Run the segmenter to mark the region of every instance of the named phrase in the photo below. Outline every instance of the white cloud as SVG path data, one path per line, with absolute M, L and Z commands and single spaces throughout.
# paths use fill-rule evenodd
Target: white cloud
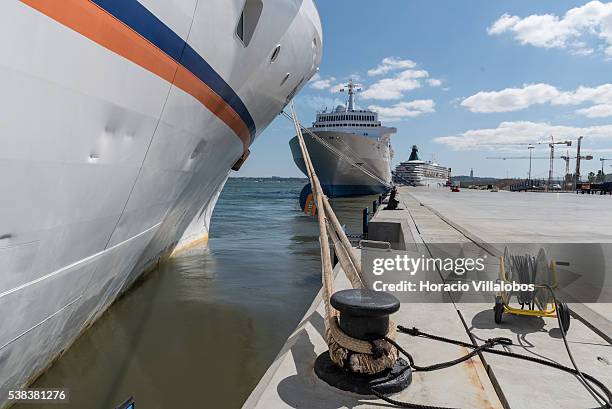
M 546 123 L 540 123 L 525 121 L 519 121 L 515 122 L 502 122 L 495 128 L 490 128 L 469 130 L 460 134 L 435 138 L 434 141 L 451 147 L 458 150 L 478 149 L 483 147 L 500 148 L 494 145 L 499 144 L 522 143 L 532 143 L 538 141 L 545 141 L 552 135 L 558 140 L 571 139 L 575 140 L 580 135 L 594 139 L 596 138 L 612 140 L 612 125 L 608 125 L 587 127 L 579 127 L 560 125 L 553 125 Z
M 463 100 L 460 105 L 474 112 L 484 113 L 499 112 L 507 112 L 521 110 L 535 104 L 540 104 L 547 103 L 559 95 L 557 88 L 547 84 L 533 84 L 527 85 L 522 88 L 507 88 L 500 91 L 482 91 Z
M 610 105 L 612 105 L 612 84 L 605 84 L 595 87 L 586 87 L 582 86 L 573 91 L 563 91 L 549 84 L 540 83 L 525 85 L 521 88 L 508 88 L 498 91 L 481 91 L 463 100 L 460 105 L 473 112 L 484 113 L 518 111 L 537 104 L 566 105 L 577 105 L 585 103 L 596 104 L 589 108 L 576 110 L 576 113 L 593 118 L 598 117 L 610 116 Z
M 587 117 L 592 118 L 600 118 L 612 116 L 612 104 L 601 104 L 599 105 L 595 105 L 591 107 L 577 110 L 576 112 Z
M 426 80 L 428 84 L 429 85 L 433 87 L 437 87 L 441 85 L 442 83 L 442 81 L 438 79 L 430 78 Z
M 600 0 L 595 0 L 578 7 L 568 10 L 563 17 L 550 14 L 532 15 L 523 18 L 507 14 L 503 15 L 486 30 L 491 35 L 498 35 L 509 32 L 522 44 L 545 48 L 559 48 L 566 49 L 575 54 L 589 55 L 595 51 L 588 46 L 584 39 L 593 37 L 603 43 L 606 55 L 612 56 L 612 2 L 603 4 Z
M 394 57 L 386 57 L 382 61 L 376 68 L 368 70 L 368 75 L 371 76 L 382 75 L 392 71 L 400 70 L 405 69 L 411 69 L 416 67 L 416 63 L 408 59 L 404 60 Z
M 371 105 L 367 108 L 378 113 L 381 119 L 390 121 L 403 119 L 404 118 L 416 117 L 426 113 L 431 113 L 435 112 L 435 102 L 431 100 L 416 100 L 408 102 L 400 102 L 390 107 L 386 107 Z
M 572 104 L 577 105 L 586 102 L 590 102 L 598 104 L 612 103 L 612 84 L 604 84 L 596 87 L 586 87 L 582 86 L 571 92 L 564 92 L 560 94 L 559 98 L 551 102 L 554 104 L 559 105 Z
M 319 90 L 329 89 L 332 85 L 332 83 L 337 79 L 334 77 L 323 78 L 318 74 L 320 73 L 316 73 L 309 82 L 311 88 Z
M 367 99 L 390 100 L 398 99 L 402 98 L 404 92 L 413 90 L 421 87 L 420 79 L 429 77 L 428 71 L 422 70 L 413 70 L 411 69 L 400 72 L 391 78 L 385 78 L 378 81 L 373 84 L 362 93 L 362 98 Z

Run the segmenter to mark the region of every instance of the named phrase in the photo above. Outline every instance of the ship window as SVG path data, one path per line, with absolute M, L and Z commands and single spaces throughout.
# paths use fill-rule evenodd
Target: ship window
M 286 73 L 282 80 L 281 81 L 280 85 L 281 87 L 286 83 L 290 76 L 290 73 Z
M 281 46 L 279 43 L 275 48 L 271 56 L 270 61 L 272 63 L 276 61 L 280 52 Z
M 236 29 L 236 34 L 245 46 L 246 47 L 248 46 L 253 37 L 263 9 L 263 2 L 260 0 L 246 0 Z

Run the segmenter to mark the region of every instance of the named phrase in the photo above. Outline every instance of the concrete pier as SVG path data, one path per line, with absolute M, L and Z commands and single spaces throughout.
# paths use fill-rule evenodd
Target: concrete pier
M 504 249 L 494 244 L 511 242 L 524 243 L 612 242 L 612 198 L 604 196 L 587 197 L 568 194 L 521 193 L 464 190 L 456 194 L 444 189 L 400 188 L 400 211 L 379 211 L 370 223 L 370 239 L 394 242 L 396 246 L 408 248 L 423 243 L 479 243 L 489 254 L 497 254 Z M 415 373 L 412 385 L 393 398 L 413 403 L 461 408 L 510 408 L 519 409 L 586 408 L 596 406 L 595 401 L 572 375 L 543 366 L 485 353 L 451 368 L 429 373 Z M 336 390 L 317 378 L 313 371 L 313 363 L 317 355 L 326 350 L 323 306 L 320 293 L 301 322 L 242 408 L 359 408 L 390 407 L 386 402 Z M 502 324 L 494 324 L 492 301 L 484 303 L 403 303 L 399 312 L 392 317 L 396 323 L 446 337 L 481 343 L 492 337 L 508 337 L 515 343 L 506 350 L 570 365 L 555 318 L 505 316 Z M 612 387 L 612 354 L 611 335 L 612 304 L 572 304 L 573 317 L 567 339 L 580 369 Z M 396 341 L 411 353 L 418 364 L 426 365 L 456 358 L 466 353 L 465 348 L 399 334 Z M 351 287 L 341 269 L 336 266 L 335 291 Z M 612 254 L 607 254 L 606 265 L 610 265 Z

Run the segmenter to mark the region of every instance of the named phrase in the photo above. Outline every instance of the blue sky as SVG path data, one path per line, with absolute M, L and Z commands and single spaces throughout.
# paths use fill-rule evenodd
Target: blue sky
M 337 93 L 337 86 L 352 77 L 362 84 L 363 91 L 356 101 L 360 107 L 376 107 L 388 125 L 397 127 L 398 131 L 392 140 L 395 153 L 394 165 L 408 158 L 411 145 L 418 144 L 422 158 L 435 160 L 452 168 L 455 175 L 466 174 L 473 168 L 476 176 L 527 177 L 528 160 L 486 160 L 487 156 L 527 156 L 526 146 L 499 145 L 542 141 L 554 135 L 557 140 L 574 139 L 584 133 L 583 152 L 594 154 L 595 160 L 583 164 L 583 172 L 601 168 L 600 157 L 612 157 L 612 3 L 556 0 L 522 1 L 503 1 L 477 0 L 463 1 L 387 0 L 375 2 L 363 0 L 317 0 L 324 31 L 323 58 L 318 77 L 309 83 L 294 100 L 302 123 L 310 125 L 317 110 L 344 100 L 345 94 Z M 294 135 L 291 124 L 280 116 L 257 140 L 239 176 L 302 176 L 291 159 L 288 141 Z M 534 176 L 547 177 L 548 160 L 533 160 Z M 533 156 L 547 156 L 549 151 L 546 145 L 536 145 Z M 564 161 L 555 159 L 556 174 L 564 173 Z M 570 155 L 575 155 L 575 147 L 570 147 Z M 559 147 L 559 155 L 568 149 Z M 607 163 L 606 174 L 612 170 Z

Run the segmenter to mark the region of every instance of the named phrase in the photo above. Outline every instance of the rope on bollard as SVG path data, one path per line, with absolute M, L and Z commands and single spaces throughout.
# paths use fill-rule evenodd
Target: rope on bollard
M 295 127 L 299 144 L 316 203 L 319 229 L 319 240 L 321 249 L 323 293 L 326 317 L 326 341 L 328 345 L 330 357 L 334 363 L 340 367 L 345 368 L 357 373 L 372 374 L 378 373 L 393 366 L 399 358 L 399 352 L 393 345 L 384 340 L 379 340 L 379 346 L 373 350 L 371 342 L 365 341 L 350 337 L 340 329 L 338 322 L 338 312 L 331 306 L 330 299 L 334 292 L 333 279 L 333 267 L 331 261 L 329 242 L 330 238 L 334 244 L 341 267 L 354 288 L 363 288 L 363 278 L 360 260 L 353 251 L 349 240 L 341 226 L 322 188 L 311 160 L 302 132 L 302 127 L 299 122 L 293 103 L 291 103 L 291 118 Z M 393 337 L 395 333 L 394 324 L 390 323 L 388 337 Z

